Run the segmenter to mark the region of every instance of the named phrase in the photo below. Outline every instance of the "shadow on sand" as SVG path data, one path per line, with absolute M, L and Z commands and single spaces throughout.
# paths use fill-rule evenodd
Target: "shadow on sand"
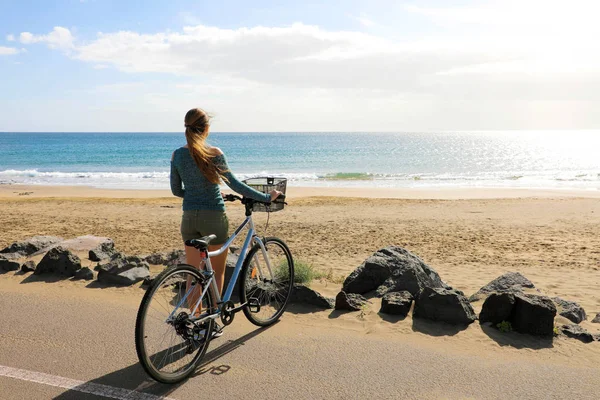
M 462 331 L 467 329 L 469 325 L 453 325 L 437 321 L 432 321 L 420 318 L 413 318 L 412 330 L 416 332 L 423 333 L 432 336 L 453 336 Z
M 157 396 L 167 396 L 181 386 L 186 383 L 187 379 L 177 384 L 163 384 L 155 381 L 147 375 L 139 363 L 135 363 L 125 368 L 110 373 L 87 382 L 80 387 L 69 390 L 54 398 L 54 400 L 74 400 L 98 398 L 98 396 L 85 394 L 86 389 L 95 385 L 103 385 L 121 389 L 132 390 Z M 232 367 L 223 364 L 219 365 L 211 365 L 222 357 L 243 345 L 249 340 L 264 332 L 270 328 L 270 327 L 256 329 L 235 340 L 230 340 L 216 348 L 206 353 L 201 363 L 197 366 L 196 370 L 188 379 L 209 373 L 213 375 L 221 375 L 228 372 Z M 132 393 L 130 398 L 135 399 L 135 393 Z
M 28 283 L 37 282 L 53 283 L 57 282 L 70 280 L 70 277 L 53 274 L 42 274 L 36 275 L 32 273 L 32 274 L 28 276 L 19 283 L 24 284 Z
M 495 328 L 484 323 L 481 327 L 482 331 L 489 337 L 501 346 L 510 346 L 519 349 L 531 349 L 536 350 L 548 348 L 553 348 L 553 336 L 545 337 L 534 336 L 515 332 L 502 332 Z
M 407 317 L 408 316 L 395 315 L 378 312 L 377 315 L 381 317 L 381 319 L 387 322 L 394 323 L 401 322 L 399 321 L 404 321 Z
M 320 307 L 305 304 L 291 303 L 292 304 L 288 304 L 286 309 L 286 313 L 288 312 L 294 314 L 309 314 L 321 312 L 326 311 L 328 311 L 328 309 L 324 309 Z

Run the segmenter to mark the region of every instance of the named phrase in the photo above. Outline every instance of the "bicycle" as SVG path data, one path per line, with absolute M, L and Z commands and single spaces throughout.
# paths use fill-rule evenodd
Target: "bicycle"
M 233 322 L 235 314 L 242 311 L 251 323 L 263 327 L 275 323 L 285 311 L 293 287 L 294 267 L 292 255 L 287 245 L 280 239 L 273 237 L 258 237 L 251 214 L 255 205 L 265 207 L 265 203 L 233 195 L 224 195 L 224 201 L 241 201 L 245 206 L 246 218 L 218 251 L 208 251 L 208 245 L 216 236 L 212 235 L 186 241 L 186 246 L 193 246 L 201 253 L 205 268 L 201 269 L 183 263 L 167 269 L 157 276 L 144 295 L 136 318 L 135 339 L 138 358 L 146 372 L 157 381 L 165 383 L 177 383 L 191 375 L 204 356 L 213 336 L 217 318 L 223 325 L 222 329 Z M 245 226 L 249 227 L 248 232 L 232 275 L 221 299 L 210 261 L 210 257 L 219 255 L 226 251 Z M 240 304 L 236 306 L 231 297 L 240 273 L 239 298 Z M 285 195 L 274 201 L 285 202 Z

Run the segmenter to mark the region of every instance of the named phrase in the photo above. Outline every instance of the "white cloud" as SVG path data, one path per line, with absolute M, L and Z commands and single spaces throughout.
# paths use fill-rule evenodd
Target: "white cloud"
M 375 26 L 376 24 L 374 21 L 365 15 L 361 14 L 360 16 L 356 16 L 352 15 L 349 17 L 351 18 L 358 22 L 363 26 L 367 28 L 369 28 Z
M 358 32 L 338 31 L 327 31 L 317 27 L 298 24 L 286 27 L 263 27 L 224 29 L 200 25 L 192 27 L 185 27 L 182 32 L 164 32 L 153 34 L 143 34 L 127 31 L 111 33 L 100 33 L 95 40 L 75 47 L 73 57 L 96 64 L 111 65 L 123 71 L 134 73 L 149 72 L 159 72 L 179 75 L 213 77 L 227 77 L 273 85 L 319 88 L 347 88 L 412 91 L 427 74 L 434 74 L 441 71 L 466 65 L 494 61 L 498 56 L 475 50 L 462 50 L 458 55 L 443 45 L 434 42 L 404 43 L 394 43 L 383 38 Z
M 27 32 L 21 32 L 19 39 L 22 44 L 45 43 L 52 49 L 69 50 L 74 49 L 74 38 L 69 29 L 63 27 L 57 26 L 49 33 L 45 35 L 38 35 Z
M 141 34 L 131 31 L 100 33 L 88 40 L 76 39 L 68 29 L 58 27 L 45 36 L 23 32 L 19 39 L 24 43 L 44 43 L 66 52 L 71 58 L 90 63 L 93 68 L 111 67 L 129 74 L 162 73 L 161 83 L 107 86 L 95 89 L 105 116 L 125 109 L 149 116 L 147 130 L 168 130 L 173 121 L 180 122 L 182 111 L 197 106 L 204 107 L 222 117 L 215 122 L 220 130 L 348 130 L 566 128 L 600 127 L 600 116 L 596 111 L 600 106 L 600 54 L 595 39 L 600 36 L 600 26 L 579 2 L 573 2 L 564 13 L 559 3 L 507 0 L 460 8 L 407 6 L 405 11 L 446 27 L 440 32 L 433 31 L 416 39 L 393 40 L 372 34 L 350 31 L 334 31 L 299 23 L 282 27 L 261 26 L 226 29 L 202 25 L 186 26 L 182 30 Z M 115 124 L 123 124 L 124 118 L 115 120 Z M 598 7 L 588 1 L 592 11 Z
M 0 46 L 0 56 L 7 55 L 14 55 L 19 53 L 20 51 L 20 50 L 16 48 Z
M 9 34 L 6 36 L 6 40 L 10 42 L 16 41 L 15 40 L 15 38 L 13 34 Z

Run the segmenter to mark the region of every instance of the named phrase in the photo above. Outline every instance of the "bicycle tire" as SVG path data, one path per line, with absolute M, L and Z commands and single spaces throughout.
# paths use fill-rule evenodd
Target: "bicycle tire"
M 287 270 L 287 277 L 283 277 L 280 288 L 285 290 L 284 294 L 279 297 L 282 302 L 276 301 L 279 306 L 273 315 L 266 319 L 259 319 L 256 314 L 251 311 L 249 306 L 244 307 L 243 311 L 248 320 L 252 323 L 258 326 L 268 326 L 276 322 L 284 313 L 293 289 L 294 277 L 294 264 L 292 255 L 288 247 L 284 241 L 278 238 L 272 237 L 268 237 L 264 239 L 264 244 L 268 254 L 272 250 L 269 248 L 279 248 L 282 252 L 287 262 L 287 266 L 279 269 L 281 270 Z M 241 270 L 240 293 L 240 302 L 245 304 L 248 300 L 247 295 L 249 294 L 252 299 L 252 291 L 248 294 L 249 279 L 252 279 L 251 274 L 252 263 L 256 256 L 262 253 L 260 245 L 256 243 L 247 254 Z M 279 288 L 276 288 L 275 293 L 280 295 Z M 273 296 L 266 296 L 270 298 Z M 269 283 L 274 284 L 274 282 Z
M 151 360 L 152 355 L 148 354 L 146 347 L 145 338 L 146 328 L 145 324 L 153 297 L 162 286 L 172 277 L 181 272 L 184 272 L 195 277 L 200 281 L 203 279 L 198 269 L 190 265 L 184 264 L 180 264 L 174 267 L 168 268 L 159 274 L 147 290 L 143 298 L 137 313 L 135 332 L 135 338 L 136 350 L 140 363 L 146 372 L 154 379 L 160 382 L 170 384 L 176 383 L 183 380 L 193 373 L 196 367 L 202 359 L 209 345 L 212 336 L 211 333 L 214 327 L 214 320 L 209 319 L 206 328 L 204 341 L 199 347 L 192 352 L 196 353 L 189 364 L 178 373 L 168 373 L 162 372 L 156 368 Z M 217 308 L 213 297 L 212 290 L 208 290 L 205 296 L 207 300 L 207 306 L 212 312 Z M 175 331 L 175 327 L 171 328 Z

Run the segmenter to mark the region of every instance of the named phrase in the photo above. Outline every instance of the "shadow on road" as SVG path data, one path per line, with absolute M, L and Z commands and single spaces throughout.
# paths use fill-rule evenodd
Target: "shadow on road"
M 167 396 L 181 386 L 187 382 L 187 379 L 177 384 L 168 385 L 157 382 L 150 378 L 145 372 L 139 363 L 135 363 L 125 368 L 110 373 L 87 382 L 83 385 L 96 384 L 103 385 L 161 396 Z M 203 359 L 189 379 L 208 373 L 215 375 L 221 375 L 229 371 L 231 367 L 227 365 L 210 365 L 242 345 L 246 342 L 269 329 L 270 327 L 256 329 L 235 340 L 230 340 L 211 351 L 205 354 Z M 97 399 L 100 397 L 93 395 L 84 393 L 76 388 L 74 388 L 54 398 L 54 400 L 70 400 Z M 132 393 L 131 398 L 137 398 Z

